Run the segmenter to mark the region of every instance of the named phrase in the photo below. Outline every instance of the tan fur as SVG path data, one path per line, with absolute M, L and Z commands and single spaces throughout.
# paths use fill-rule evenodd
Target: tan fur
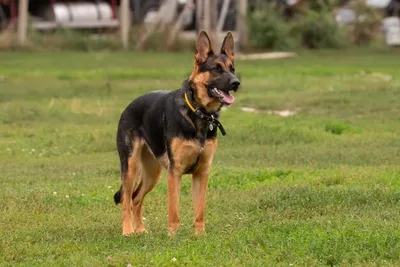
M 132 206 L 133 214 L 133 219 L 134 229 L 135 233 L 139 233 L 146 232 L 143 222 L 143 210 L 142 206 L 144 198 L 148 192 L 150 192 L 156 185 L 159 181 L 161 176 L 161 166 L 159 163 L 150 152 L 148 146 L 143 146 L 141 155 L 142 173 L 142 185 L 138 194 L 133 200 Z
M 199 143 L 196 141 L 183 140 L 179 138 L 174 138 L 171 143 L 171 152 L 173 160 L 172 165 L 173 163 L 173 169 L 168 172 L 168 217 L 169 235 L 174 235 L 179 228 L 180 224 L 179 209 L 179 200 L 181 185 L 181 177 L 187 169 L 195 163 L 200 154 L 203 150 Z
M 220 101 L 214 98 L 211 98 L 208 94 L 208 90 L 205 85 L 208 84 L 209 79 L 209 75 L 208 71 L 203 73 L 199 73 L 195 75 L 192 81 L 194 83 L 195 87 L 195 101 L 201 106 L 205 108 L 207 112 L 213 112 L 217 111 L 220 107 L 221 105 Z
M 123 221 L 123 235 L 127 236 L 136 233 L 141 233 L 146 232 L 143 222 L 143 209 L 142 207 L 144 198 L 148 192 L 150 192 L 159 181 L 161 172 L 161 166 L 159 162 L 150 151 L 147 145 L 143 141 L 139 140 L 134 143 L 134 149 L 131 156 L 128 161 L 128 172 L 122 180 L 123 194 L 123 199 L 122 203 L 123 207 L 122 213 Z M 139 192 L 136 195 L 134 199 L 131 199 L 135 184 L 141 183 L 140 187 L 138 187 Z
M 196 60 L 192 71 L 192 72 L 189 77 L 190 82 L 191 81 L 194 81 L 195 77 L 197 76 L 199 72 L 199 68 L 197 63 Z
M 195 58 L 197 63 L 200 64 L 206 61 L 208 57 L 211 53 L 213 53 L 210 40 L 208 36 L 205 32 L 201 32 L 196 42 L 196 47 Z
M 158 161 L 160 164 L 164 169 L 168 169 L 170 164 L 167 152 L 165 152 L 162 156 L 158 158 Z
M 233 36 L 231 32 L 228 32 L 228 33 L 224 39 L 223 43 L 221 47 L 221 53 L 227 55 L 229 59 L 233 62 L 235 60 L 234 47 L 234 41 Z
M 134 149 L 128 161 L 128 171 L 122 175 L 121 179 L 123 191 L 122 202 L 122 211 L 123 231 L 123 235 L 127 236 L 133 234 L 132 217 L 132 195 L 136 181 L 140 173 L 140 168 L 141 166 L 140 161 L 140 157 L 141 151 L 143 144 L 143 142 L 139 140 L 136 140 L 133 145 Z
M 220 64 L 222 64 L 220 65 L 224 68 L 223 69 L 230 71 L 229 70 L 233 64 L 231 60 L 228 58 L 225 63 L 219 60 L 215 61 Z
M 196 170 L 192 175 L 193 179 L 192 186 L 192 193 L 194 212 L 194 221 L 193 225 L 195 230 L 195 234 L 198 235 L 205 231 L 205 227 L 204 218 L 206 203 L 206 193 L 208 181 L 209 174 L 213 159 L 213 156 L 216 150 L 217 146 L 217 139 L 213 139 L 206 141 L 203 152 L 200 157 L 198 166 Z
M 196 162 L 197 158 L 202 150 L 203 150 L 198 141 L 189 140 L 185 140 L 178 138 L 174 138 L 171 143 L 171 151 L 173 159 L 173 169 L 175 173 L 180 174 L 184 174 L 185 170 Z
M 171 236 L 175 235 L 180 226 L 179 207 L 179 199 L 181 187 L 181 176 L 176 173 L 172 171 L 168 172 L 167 182 L 168 192 L 168 235 Z

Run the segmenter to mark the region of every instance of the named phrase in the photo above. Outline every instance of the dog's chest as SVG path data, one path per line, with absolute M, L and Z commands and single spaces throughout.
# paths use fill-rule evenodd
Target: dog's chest
M 183 139 L 178 137 L 171 140 L 169 152 L 168 156 L 162 156 L 165 160 L 164 167 L 169 167 L 172 163 L 173 169 L 181 173 L 190 173 L 195 171 L 201 156 L 204 151 L 204 142 L 200 142 L 199 140 L 195 139 Z

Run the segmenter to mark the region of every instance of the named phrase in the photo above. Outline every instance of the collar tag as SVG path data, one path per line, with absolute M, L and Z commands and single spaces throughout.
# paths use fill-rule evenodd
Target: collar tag
M 221 132 L 224 137 L 226 134 L 225 130 L 220 122 L 216 119 L 215 119 L 213 115 L 208 116 L 202 112 L 199 108 L 194 108 L 190 102 L 187 96 L 186 92 L 184 93 L 185 99 L 185 100 L 190 110 L 195 113 L 195 115 L 201 119 L 204 119 L 211 123 L 209 123 L 209 129 L 211 132 L 214 128 L 214 122 Z

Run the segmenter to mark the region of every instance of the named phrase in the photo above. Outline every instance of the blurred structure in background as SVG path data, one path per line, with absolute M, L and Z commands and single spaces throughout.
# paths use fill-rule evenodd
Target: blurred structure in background
M 382 24 L 382 29 L 385 35 L 386 44 L 390 46 L 400 45 L 400 0 L 365 0 L 366 5 L 379 11 L 383 15 Z M 343 25 L 349 24 L 356 23 L 361 20 L 365 20 L 366 18 L 362 16 L 357 16 L 357 11 L 351 5 L 352 1 L 343 1 L 339 8 L 336 11 L 336 20 L 338 24 Z
M 253 14 L 264 8 L 273 8 L 274 12 L 288 22 L 296 20 L 302 10 L 313 9 L 320 1 L 336 8 L 330 13 L 338 25 L 355 24 L 363 20 L 363 15 L 357 14 L 352 3 L 361 1 L 341 0 L 334 1 L 326 0 L 319 1 L 311 0 L 172 0 L 0 0 L 0 31 L 8 28 L 17 29 L 20 46 L 26 43 L 27 27 L 40 32 L 53 31 L 60 28 L 65 29 L 120 31 L 121 43 L 124 48 L 130 47 L 130 30 L 132 26 L 142 28 L 134 38 L 136 49 L 142 49 L 148 38 L 155 32 L 170 32 L 165 45 L 170 46 L 178 38 L 194 40 L 200 30 L 207 30 L 210 34 L 212 39 L 220 43 L 221 37 L 228 31 L 233 31 L 240 49 L 249 46 L 248 14 Z M 387 45 L 400 45 L 400 0 L 361 0 L 370 7 L 379 11 L 382 15 L 381 27 L 384 33 Z
M 219 31 L 235 30 L 237 17 L 236 11 L 239 4 L 245 9 L 240 13 L 244 16 L 242 24 L 245 24 L 245 19 L 247 4 L 247 0 L 199 0 L 195 1 L 189 0 L 96 0 L 92 1 L 84 0 L 0 0 L 0 30 L 17 23 L 22 25 L 17 28 L 25 32 L 28 26 L 23 18 L 20 22 L 18 18 L 30 17 L 30 27 L 35 30 L 42 31 L 50 31 L 58 28 L 73 29 L 121 29 L 121 39 L 124 46 L 129 46 L 126 42 L 129 29 L 131 25 L 147 25 L 145 35 L 139 37 L 139 42 L 135 47 L 140 48 L 151 32 L 168 27 L 172 28 L 172 38 L 169 42 L 183 31 L 199 32 L 200 28 L 212 31 L 216 30 L 218 20 Z M 223 17 L 219 21 L 216 17 Z M 196 18 L 199 14 L 202 18 Z

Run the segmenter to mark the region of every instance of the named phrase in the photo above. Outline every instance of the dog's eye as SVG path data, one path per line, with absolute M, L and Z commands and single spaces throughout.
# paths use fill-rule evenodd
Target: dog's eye
M 231 65 L 230 70 L 233 74 L 235 71 L 235 70 L 234 66 L 232 66 Z
M 217 72 L 222 72 L 222 66 L 219 64 L 217 64 L 214 68 L 214 70 L 219 71 Z

